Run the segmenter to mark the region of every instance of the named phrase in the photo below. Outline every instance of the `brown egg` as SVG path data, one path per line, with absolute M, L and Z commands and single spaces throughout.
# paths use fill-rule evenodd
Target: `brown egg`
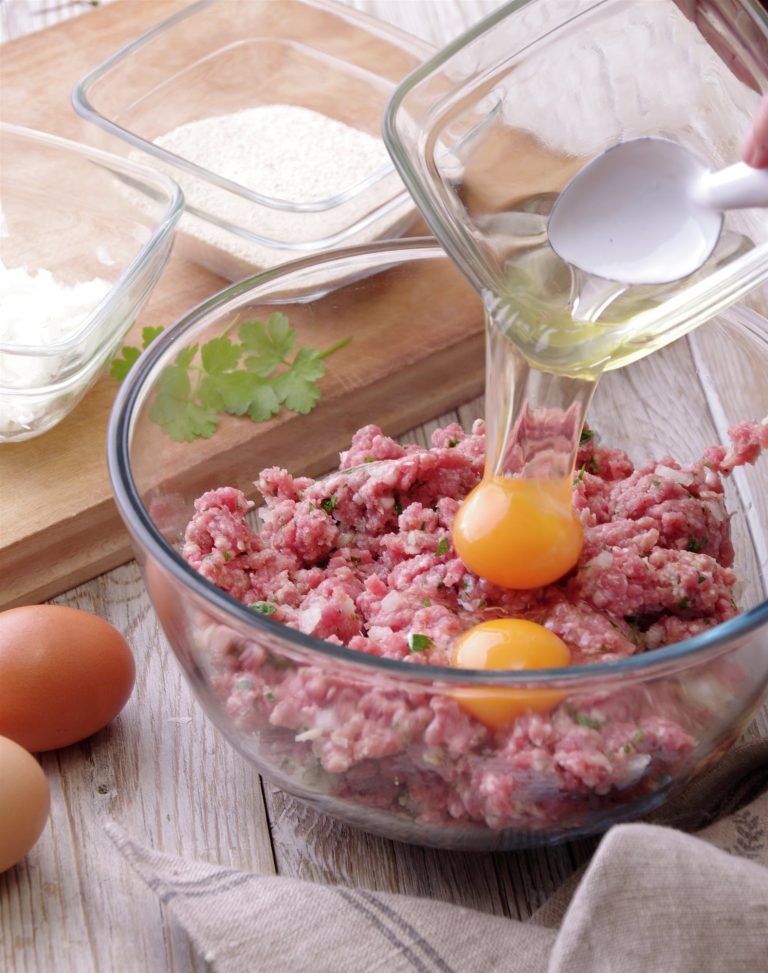
M 36 842 L 42 832 L 48 817 L 50 804 L 49 788 L 44 773 L 33 756 L 20 746 L 7 738 L 0 736 L 0 873 L 11 867 L 23 858 Z
M 117 630 L 103 619 L 80 610 L 56 605 L 40 605 L 16 608 L 0 613 L 0 733 L 33 752 L 51 750 L 77 742 L 103 728 L 119 713 L 131 693 L 135 676 L 134 660 L 126 642 Z

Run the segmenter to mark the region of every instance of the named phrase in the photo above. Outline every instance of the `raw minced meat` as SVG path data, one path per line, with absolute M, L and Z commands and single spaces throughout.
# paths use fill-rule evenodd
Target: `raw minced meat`
M 296 630 L 361 652 L 422 666 L 447 665 L 452 641 L 466 629 L 490 618 L 515 616 L 542 623 L 568 643 L 574 665 L 613 661 L 694 635 L 735 615 L 733 557 L 722 477 L 768 448 L 768 426 L 745 422 L 731 431 L 731 448 L 710 447 L 699 462 L 684 466 L 669 457 L 636 469 L 625 452 L 600 445 L 594 434 L 582 438 L 573 490 L 574 506 L 583 524 L 585 545 L 577 566 L 557 583 L 525 592 L 500 588 L 471 574 L 454 552 L 450 529 L 461 500 L 481 478 L 485 455 L 483 424 L 479 421 L 468 435 L 457 424 L 435 431 L 432 448 L 400 445 L 372 425 L 361 429 L 341 457 L 340 472 L 317 481 L 271 467 L 256 480 L 264 502 L 255 528 L 251 503 L 240 490 L 224 487 L 200 496 L 185 536 L 183 555 L 201 574 L 235 598 Z M 316 764 L 332 794 L 436 823 L 480 823 L 494 828 L 545 827 L 585 814 L 596 799 L 626 801 L 628 789 L 651 791 L 694 753 L 697 712 L 690 689 L 673 679 L 655 686 L 567 698 L 549 714 L 527 713 L 500 731 L 485 727 L 449 694 L 399 687 L 390 675 L 368 679 L 335 674 L 324 667 L 288 664 L 251 643 L 234 647 L 225 640 L 206 646 L 215 686 L 230 715 L 244 731 L 280 727 L 294 735 L 291 753 L 282 757 L 295 769 Z M 720 672 L 723 693 L 729 680 Z
M 532 591 L 511 591 L 483 581 L 468 570 L 454 552 L 450 529 L 460 501 L 479 480 L 485 456 L 482 423 L 469 436 L 454 425 L 435 432 L 433 448 L 399 445 L 373 425 L 360 430 L 342 459 L 340 473 L 318 481 L 293 477 L 277 467 L 263 471 L 256 483 L 264 499 L 258 531 L 249 524 L 252 505 L 240 491 L 225 487 L 205 494 L 195 503 L 195 516 L 187 530 L 183 556 L 203 575 L 244 603 L 270 602 L 274 619 L 308 634 L 377 655 L 424 664 L 445 664 L 451 640 L 480 620 L 513 615 L 537 621 L 556 632 L 571 648 L 574 663 L 614 660 L 657 646 L 658 626 L 684 621 L 686 633 L 722 622 L 736 613 L 731 593 L 734 584 L 733 553 L 720 473 L 755 457 L 766 438 L 766 427 L 747 423 L 734 430 L 734 451 L 711 448 L 703 461 L 682 467 L 669 457 L 636 470 L 624 452 L 599 446 L 593 435 L 580 447 L 573 493 L 575 506 L 584 525 L 585 545 L 577 567 L 563 581 Z M 411 652 L 409 635 L 424 634 L 432 645 L 420 653 Z M 647 632 L 653 628 L 653 646 L 647 646 Z

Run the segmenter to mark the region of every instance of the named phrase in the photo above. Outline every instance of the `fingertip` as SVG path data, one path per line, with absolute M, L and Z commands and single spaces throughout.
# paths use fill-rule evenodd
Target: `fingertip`
M 741 153 L 742 160 L 749 166 L 756 167 L 757 146 L 754 132 L 750 131 L 745 138 L 742 144 Z
M 742 156 L 744 162 L 751 167 L 759 169 L 768 168 L 768 142 L 760 142 L 752 138 L 745 146 Z
M 762 102 L 756 118 L 742 145 L 742 158 L 745 163 L 755 168 L 763 168 L 768 167 L 768 96 Z

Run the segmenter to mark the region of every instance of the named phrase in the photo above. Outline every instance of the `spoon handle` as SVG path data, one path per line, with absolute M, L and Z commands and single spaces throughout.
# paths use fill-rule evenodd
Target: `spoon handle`
M 743 163 L 738 163 L 721 170 L 707 173 L 697 182 L 693 194 L 694 201 L 699 205 L 709 209 L 724 210 L 757 207 L 768 207 L 768 169 L 756 169 Z

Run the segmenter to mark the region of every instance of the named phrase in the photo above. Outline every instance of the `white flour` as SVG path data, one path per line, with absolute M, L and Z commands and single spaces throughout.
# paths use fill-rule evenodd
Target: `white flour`
M 99 278 L 64 286 L 47 270 L 41 269 L 32 274 L 24 268 L 6 268 L 0 260 L 0 345 L 41 347 L 49 350 L 73 337 L 81 327 L 85 319 L 110 289 L 110 283 Z M 47 385 L 55 378 L 57 357 L 47 356 L 0 354 L 0 387 L 15 388 L 36 388 Z
M 58 401 L 58 392 L 46 392 L 46 387 L 55 382 L 73 352 L 54 353 L 55 347 L 75 336 L 89 314 L 109 291 L 111 285 L 100 277 L 67 286 L 62 284 L 48 271 L 43 268 L 32 274 L 23 268 L 7 269 L 0 260 L 0 346 L 36 346 L 47 350 L 49 354 L 16 354 L 0 351 L 0 442 L 18 437 L 20 433 L 31 430 L 47 415 L 53 403 Z M 22 390 L 40 390 L 39 394 L 21 395 Z M 21 390 L 16 394 L 5 390 Z
M 155 140 L 158 146 L 261 195 L 290 204 L 286 210 L 248 200 L 176 168 L 171 173 L 184 190 L 187 205 L 265 239 L 261 242 L 249 241 L 187 213 L 180 228 L 187 233 L 188 255 L 231 278 L 335 245 L 367 242 L 391 234 L 414 213 L 409 198 L 338 241 L 322 242 L 344 231 L 400 194 L 404 187 L 393 170 L 382 140 L 312 110 L 281 104 L 256 107 L 230 114 L 201 119 L 179 127 Z M 295 205 L 316 204 L 317 211 L 296 212 Z M 368 177 L 374 177 L 372 186 L 353 191 Z M 343 194 L 351 198 L 331 205 L 327 202 Z M 270 241 L 278 241 L 290 246 L 276 248 Z

